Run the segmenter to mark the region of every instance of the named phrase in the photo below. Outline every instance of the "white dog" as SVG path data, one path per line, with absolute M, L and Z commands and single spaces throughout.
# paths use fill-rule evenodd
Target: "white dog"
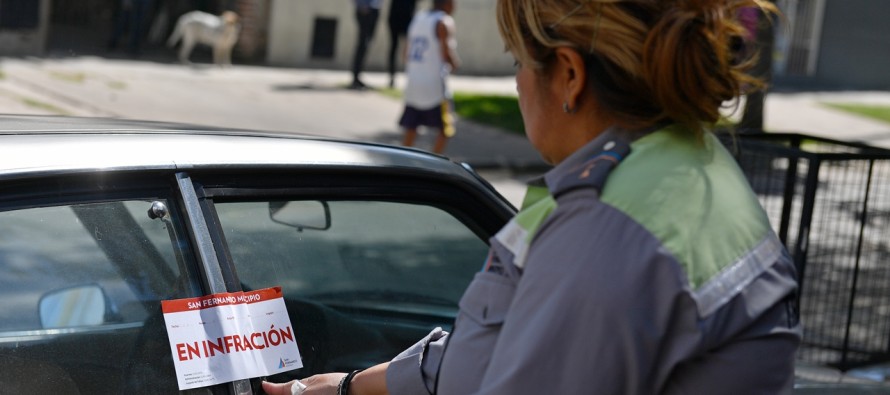
M 174 30 L 167 42 L 168 46 L 174 47 L 181 38 L 182 44 L 178 54 L 180 63 L 190 63 L 189 58 L 195 44 L 203 44 L 211 46 L 213 51 L 213 62 L 218 65 L 231 65 L 231 56 L 232 50 L 239 37 L 240 29 L 239 18 L 237 14 L 231 11 L 225 11 L 219 16 L 199 11 L 191 11 L 181 16 L 178 20 Z

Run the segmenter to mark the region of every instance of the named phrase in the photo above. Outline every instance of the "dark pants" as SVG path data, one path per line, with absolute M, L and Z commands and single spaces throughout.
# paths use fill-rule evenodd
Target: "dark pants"
M 130 1 L 121 1 L 119 12 L 116 19 L 109 45 L 110 50 L 116 48 L 119 40 L 123 35 L 125 31 L 129 34 L 129 51 L 134 54 L 138 54 L 141 50 L 142 40 L 146 32 L 146 28 L 150 23 L 154 4 L 154 0 L 132 0 Z
M 388 62 L 388 70 L 391 82 L 394 79 L 396 71 L 397 65 L 397 54 L 399 46 L 399 41 L 401 37 L 405 37 L 407 33 L 394 29 L 391 26 L 390 31 L 390 48 Z
M 359 75 L 364 67 L 365 59 L 368 47 L 372 39 L 379 15 L 379 9 L 370 8 L 365 13 L 358 9 L 356 12 L 356 18 L 358 25 L 358 41 L 355 49 L 352 69 L 354 82 L 359 81 Z
M 400 39 L 406 36 L 408 29 L 416 8 L 416 0 L 393 0 L 390 7 L 388 22 L 390 34 L 390 46 L 388 62 L 388 69 L 391 82 L 396 72 L 397 64 L 397 55 Z

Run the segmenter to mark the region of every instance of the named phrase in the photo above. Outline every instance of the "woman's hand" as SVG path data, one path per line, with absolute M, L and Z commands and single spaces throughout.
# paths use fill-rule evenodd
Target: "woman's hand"
M 307 395 L 338 395 L 337 390 L 346 373 L 328 373 L 309 377 L 300 381 L 306 388 L 301 392 L 292 392 L 296 380 L 285 383 L 278 383 L 262 382 L 263 391 L 270 395 L 290 395 L 294 394 Z M 386 386 L 386 373 L 389 362 L 367 368 L 354 376 L 349 387 L 349 393 L 355 395 L 389 395 Z
M 301 383 L 306 386 L 301 395 L 336 395 L 340 382 L 346 374 L 342 373 L 329 373 L 317 375 L 301 380 Z M 285 383 L 278 383 L 262 382 L 263 391 L 270 395 L 292 395 L 292 388 L 295 384 L 296 380 Z

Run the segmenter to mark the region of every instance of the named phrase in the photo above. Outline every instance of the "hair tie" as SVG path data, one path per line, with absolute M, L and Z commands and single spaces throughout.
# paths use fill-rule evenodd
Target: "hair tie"
M 548 26 L 551 30 L 557 27 L 570 17 L 573 15 L 582 8 L 585 3 L 579 3 L 577 6 L 567 13 L 564 16 L 554 23 Z M 588 2 L 592 1 L 593 0 L 588 0 Z
M 598 32 L 600 28 L 600 24 L 602 16 L 602 4 L 601 2 L 597 4 L 597 8 L 596 13 L 597 13 L 594 25 L 592 40 L 589 53 L 593 54 L 596 48 L 597 40 L 598 36 Z

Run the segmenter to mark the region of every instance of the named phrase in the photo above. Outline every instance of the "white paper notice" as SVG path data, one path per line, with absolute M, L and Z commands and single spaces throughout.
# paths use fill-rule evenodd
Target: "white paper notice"
M 282 296 L 280 286 L 256 291 L 216 294 L 202 297 L 162 301 L 162 307 L 180 391 L 238 380 L 271 375 L 303 367 L 292 327 Z

